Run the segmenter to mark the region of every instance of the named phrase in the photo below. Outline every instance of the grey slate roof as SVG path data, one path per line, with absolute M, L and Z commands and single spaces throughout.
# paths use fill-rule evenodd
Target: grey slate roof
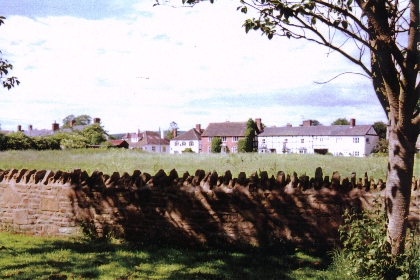
M 39 136 L 48 136 L 54 134 L 52 130 L 46 129 L 31 129 L 33 130 L 28 130 L 22 131 L 25 135 L 30 137 Z
M 194 128 L 178 136 L 173 138 L 172 140 L 179 141 L 199 140 L 201 140 L 201 132 L 200 132 Z
M 247 122 L 225 122 L 221 123 L 210 123 L 205 130 L 201 136 L 204 137 L 209 137 L 224 136 L 228 137 L 235 136 L 241 136 L 243 137 L 245 135 L 246 127 Z
M 270 136 L 359 136 L 368 135 L 372 125 L 357 125 L 353 127 L 346 125 L 336 125 L 332 126 L 322 126 L 282 127 L 266 127 L 262 133 L 258 135 L 259 137 Z M 376 135 L 376 131 L 375 133 L 370 135 Z

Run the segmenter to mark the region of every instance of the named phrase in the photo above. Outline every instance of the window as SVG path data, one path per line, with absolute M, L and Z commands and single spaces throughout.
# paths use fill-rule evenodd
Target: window
M 262 140 L 262 144 L 265 144 L 266 143 L 266 139 L 263 138 Z
M 186 142 L 184 140 L 181 144 L 182 146 L 186 146 Z
M 152 151 L 156 151 L 156 147 L 154 146 L 152 146 Z
M 233 146 L 231 149 L 232 153 L 237 153 L 237 146 Z
M 189 141 L 189 146 L 194 146 L 194 141 Z
M 233 136 L 232 139 L 233 142 L 238 142 L 239 138 L 238 136 Z
M 353 138 L 353 143 L 359 143 L 359 139 L 360 138 L 357 137 Z
M 212 138 L 214 137 L 208 137 L 208 142 L 212 142 Z
M 323 142 L 323 138 L 320 138 L 320 142 Z
M 359 156 L 359 151 L 355 151 L 354 154 L 354 156 Z
M 179 144 L 179 142 L 177 140 L 175 143 L 175 146 L 178 146 Z
M 369 144 L 370 143 L 370 139 L 368 138 L 366 138 L 366 143 Z
M 223 136 L 222 135 L 221 140 L 222 142 L 226 142 L 227 141 L 227 137 Z
M 304 143 L 304 139 L 301 139 L 301 143 Z
M 166 146 L 163 146 L 162 148 L 162 152 L 166 153 Z
M 306 154 L 306 150 L 305 149 L 301 149 L 300 151 L 299 149 L 299 154 Z
M 211 147 L 209 145 L 208 149 L 208 153 L 211 153 Z

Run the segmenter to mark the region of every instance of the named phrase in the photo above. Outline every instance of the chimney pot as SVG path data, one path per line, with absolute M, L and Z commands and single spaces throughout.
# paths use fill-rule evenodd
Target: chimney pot
M 201 124 L 196 124 L 196 130 L 201 133 Z
M 356 124 L 356 120 L 353 118 L 351 118 L 350 121 L 350 127 L 354 127 Z
M 261 118 L 256 118 L 255 121 L 257 128 L 259 133 L 262 132 L 263 128 L 262 127 Z
M 69 127 L 73 127 L 76 121 L 74 119 L 72 120 L 71 120 L 69 125 L 71 126 Z
M 22 131 L 21 126 L 22 125 L 18 125 L 17 127 L 17 131 L 20 132 Z
M 174 128 L 173 130 L 173 134 L 174 138 L 177 137 L 177 128 Z
M 28 130 L 31 131 L 33 130 L 33 126 L 32 125 L 28 125 Z
M 100 124 L 101 119 L 99 118 L 95 118 L 93 119 L 94 123 L 95 124 Z
M 288 123 L 287 122 L 286 127 L 292 127 L 292 124 Z

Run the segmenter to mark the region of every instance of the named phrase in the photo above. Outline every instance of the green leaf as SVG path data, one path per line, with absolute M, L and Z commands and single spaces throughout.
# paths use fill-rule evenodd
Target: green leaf
M 244 6 L 241 8 L 241 12 L 245 14 L 247 13 L 247 8 L 248 7 Z
M 348 27 L 348 22 L 345 20 L 344 19 L 341 23 L 344 29 L 347 29 Z
M 311 22 L 312 25 L 315 25 L 316 23 L 316 18 L 314 17 L 312 17 Z

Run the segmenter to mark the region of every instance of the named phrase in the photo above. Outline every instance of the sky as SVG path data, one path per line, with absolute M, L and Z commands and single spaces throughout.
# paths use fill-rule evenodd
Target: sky
M 303 41 L 277 37 L 269 40 L 258 31 L 246 34 L 241 24 L 252 14 L 245 15 L 235 10 L 240 4 L 239 0 L 216 1 L 214 5 L 204 1 L 192 7 L 182 7 L 182 0 L 171 0 L 154 7 L 155 0 L 94 0 L 90 1 L 72 0 L 62 1 L 40 0 L 3 0 L 0 14 L 6 17 L 5 24 L 0 27 L 0 43 L 1 57 L 14 65 L 10 74 L 19 78 L 22 84 L 10 90 L 0 88 L 0 124 L 2 130 L 16 130 L 18 124 L 24 129 L 30 124 L 35 129 L 50 129 L 53 122 L 61 123 L 67 115 L 87 115 L 100 118 L 103 126 L 110 133 L 122 133 L 149 130 L 167 129 L 172 121 L 176 122 L 181 130 L 188 130 L 199 124 L 204 128 L 211 122 L 238 121 L 260 118 L 266 126 L 284 126 L 289 123 L 296 127 L 306 119 L 315 119 L 328 126 L 338 118 L 356 118 L 356 124 L 372 124 L 377 121 L 386 121 L 386 117 L 376 97 L 370 80 L 360 75 L 345 74 L 326 84 L 320 84 L 346 71 L 362 71 L 337 53 L 330 53 L 327 48 Z

